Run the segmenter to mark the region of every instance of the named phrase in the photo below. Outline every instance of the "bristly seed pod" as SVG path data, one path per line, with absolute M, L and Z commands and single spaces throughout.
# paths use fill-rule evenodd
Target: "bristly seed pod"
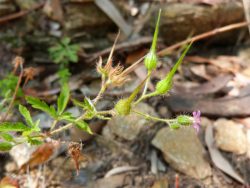
M 161 13 L 161 9 L 160 8 L 157 21 L 155 30 L 153 40 L 150 51 L 149 52 L 146 56 L 144 61 L 145 67 L 146 67 L 148 71 L 150 71 L 154 70 L 157 66 L 157 62 L 156 47 L 158 35 L 159 27 L 160 17 Z
M 171 70 L 166 76 L 163 80 L 159 81 L 156 85 L 156 89 L 154 93 L 154 95 L 163 95 L 167 93 L 172 87 L 172 81 L 173 77 L 179 66 L 182 62 L 185 56 L 190 48 L 192 44 L 192 41 L 185 49 L 181 56 L 178 60 L 177 62 Z
M 132 103 L 141 89 L 144 85 L 148 77 L 144 79 L 137 87 L 128 98 L 122 99 L 117 102 L 114 108 L 116 112 L 120 115 L 125 116 L 125 115 L 129 115 L 130 112 L 132 107 Z
M 182 125 L 187 126 L 191 126 L 193 123 L 193 118 L 189 116 L 185 115 L 181 115 L 177 117 L 177 122 Z

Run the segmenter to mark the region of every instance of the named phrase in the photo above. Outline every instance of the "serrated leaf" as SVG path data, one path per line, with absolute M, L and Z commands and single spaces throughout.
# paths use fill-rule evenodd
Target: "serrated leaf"
M 32 119 L 30 113 L 27 108 L 20 104 L 19 105 L 19 111 L 25 119 L 26 123 L 31 127 L 34 127 Z
M 92 102 L 89 98 L 86 97 L 84 100 L 84 105 L 86 110 L 95 111 L 96 111 L 94 106 Z
M 43 101 L 40 100 L 40 99 L 28 96 L 29 97 L 26 97 L 27 102 L 32 105 L 33 108 L 38 109 L 44 112 L 45 112 L 51 116 L 51 117 L 56 118 L 56 111 L 54 107 L 52 106 L 48 106 L 48 104 L 47 104 Z
M 0 151 L 9 151 L 13 146 L 13 144 L 8 142 L 0 142 Z
M 70 42 L 70 38 L 66 37 L 61 40 L 62 44 L 63 44 L 67 46 Z
M 41 131 L 40 126 L 39 128 L 40 120 L 39 118 L 35 123 L 33 129 L 32 130 L 37 132 Z
M 59 116 L 59 120 L 66 120 L 70 122 L 73 122 L 77 119 L 74 117 L 73 116 L 71 113 L 67 112 L 64 113 Z
M 57 108 L 58 106 L 57 113 L 59 115 L 61 115 L 65 109 L 68 103 L 70 94 L 70 90 L 68 86 L 69 85 L 65 83 L 64 85 L 63 83 L 62 89 L 60 93 L 59 97 L 57 101 Z
M 184 58 L 192 45 L 192 42 L 186 46 L 183 52 L 178 60 L 174 66 L 171 70 L 166 77 L 166 79 L 172 80 L 173 77 L 179 66 L 183 61 Z
M 9 122 L 4 122 L 0 123 L 0 132 L 8 132 L 12 131 L 19 132 L 27 131 L 31 130 L 31 128 L 27 126 L 20 122 L 13 122 L 15 123 Z
M 12 135 L 11 134 L 2 132 L 0 135 L 4 140 L 8 142 L 12 142 L 14 139 Z
M 43 141 L 37 138 L 29 138 L 28 141 L 29 144 L 34 145 L 39 145 L 43 144 Z
M 84 103 L 79 101 L 75 99 L 71 99 L 73 103 L 75 106 L 80 106 L 78 107 L 84 108 L 85 106 L 85 104 Z
M 88 124 L 89 123 L 87 123 L 84 121 L 78 121 L 74 123 L 76 124 L 76 126 L 80 129 L 90 134 L 94 134 L 93 133 Z

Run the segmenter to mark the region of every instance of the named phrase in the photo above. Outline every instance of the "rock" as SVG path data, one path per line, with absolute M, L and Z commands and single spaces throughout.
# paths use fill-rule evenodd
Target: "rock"
M 246 153 L 247 149 L 247 139 L 246 134 L 243 129 L 243 125 L 230 120 L 224 119 L 219 119 L 214 123 L 215 131 L 215 142 L 218 148 L 223 149 L 221 150 L 232 152 L 238 154 L 242 154 Z
M 248 144 L 247 153 L 248 158 L 250 158 L 250 129 L 248 129 L 247 134 L 247 140 Z
M 142 117 L 135 114 L 131 114 L 127 116 L 116 116 L 110 120 L 109 120 L 107 124 L 109 127 L 112 133 L 113 133 L 127 140 L 134 140 L 139 134 L 142 130 L 143 129 L 145 129 L 154 124 L 154 122 L 145 120 Z M 156 113 L 153 108 L 148 105 L 145 103 L 141 103 L 136 106 L 136 110 L 138 111 L 152 115 L 157 116 Z
M 17 165 L 18 167 L 19 168 L 29 161 L 30 158 L 32 154 L 37 148 L 39 146 L 29 146 L 28 144 L 24 143 L 22 144 L 20 144 L 15 146 L 10 150 L 10 154 L 13 159 Z
M 182 128 L 178 130 L 172 130 L 168 127 L 165 127 L 158 132 L 152 142 L 153 145 L 162 151 L 164 155 L 164 159 L 174 168 L 194 178 L 203 179 L 211 175 L 211 168 L 209 164 L 203 157 L 204 153 L 204 149 L 193 128 Z
M 169 187 L 168 179 L 166 178 L 158 180 L 153 184 L 154 185 L 150 188 L 164 188 L 162 187 L 167 188 Z

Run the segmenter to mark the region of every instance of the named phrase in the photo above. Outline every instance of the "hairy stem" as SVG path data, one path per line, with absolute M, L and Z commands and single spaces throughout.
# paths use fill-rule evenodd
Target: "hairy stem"
M 150 114 L 145 114 L 141 112 L 134 110 L 133 111 L 133 112 L 145 118 L 145 119 L 159 122 L 163 122 L 168 124 L 175 121 L 174 119 L 167 119 L 159 118 L 154 116 L 148 115 Z
M 8 115 L 14 104 L 14 102 L 16 98 L 17 93 L 21 83 L 23 75 L 23 65 L 22 63 L 18 66 L 20 66 L 20 70 L 21 70 L 19 75 L 17 85 L 16 85 L 14 93 L 11 101 L 5 114 L 2 120 L 0 121 L 5 121 L 7 119 Z
M 54 120 L 51 126 L 50 131 L 52 131 L 55 127 L 58 121 L 59 120 Z

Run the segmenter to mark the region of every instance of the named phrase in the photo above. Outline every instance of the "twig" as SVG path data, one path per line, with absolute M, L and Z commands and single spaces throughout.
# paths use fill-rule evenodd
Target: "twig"
M 6 120 L 9 113 L 13 106 L 14 102 L 16 98 L 17 93 L 21 83 L 23 75 L 23 63 L 20 63 L 20 73 L 18 79 L 17 85 L 16 85 L 14 93 L 11 101 L 5 114 L 2 120 L 0 121 L 4 121 Z
M 8 15 L 1 18 L 0 19 L 0 24 L 2 24 L 9 21 L 22 17 L 30 13 L 31 11 L 36 10 L 42 7 L 43 7 L 44 3 L 42 3 L 35 5 L 35 6 L 28 10 L 24 10 L 19 12 Z
M 213 30 L 200 34 L 182 41 L 173 45 L 162 50 L 157 53 L 159 56 L 163 56 L 167 55 L 172 51 L 186 44 L 191 42 L 191 41 L 195 42 L 200 40 L 203 39 L 216 35 L 220 33 L 226 32 L 232 30 L 237 29 L 248 26 L 249 24 L 249 23 L 245 21 L 246 22 L 241 22 L 233 24 L 228 25 L 220 28 L 217 28 Z
M 123 42 L 119 44 L 116 45 L 114 50 L 117 51 L 124 49 L 130 49 L 140 45 L 147 44 L 151 43 L 152 41 L 152 37 L 141 37 L 143 38 L 135 39 L 137 40 Z M 98 57 L 103 56 L 105 56 L 111 52 L 112 46 L 101 51 L 88 55 L 78 54 L 82 57 L 85 58 L 87 62 L 91 62 L 95 61 Z

